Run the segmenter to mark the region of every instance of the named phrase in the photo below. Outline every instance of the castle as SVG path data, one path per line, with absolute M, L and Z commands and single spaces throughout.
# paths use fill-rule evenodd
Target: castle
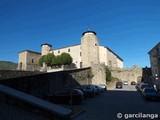
M 72 67 L 73 65 L 75 69 L 76 68 L 80 68 L 91 67 L 91 65 L 98 64 L 104 64 L 105 66 L 114 67 L 123 68 L 123 59 L 120 57 L 114 52 L 109 48 L 105 46 L 101 46 L 99 45 L 99 41 L 96 35 L 96 32 L 89 30 L 85 32 L 83 32 L 81 39 L 81 43 L 79 44 L 66 47 L 57 49 L 52 49 L 52 45 L 45 43 L 41 45 L 41 53 L 29 50 L 26 50 L 19 52 L 19 56 L 18 69 L 21 70 L 33 71 L 34 70 L 40 70 L 41 68 L 39 64 L 39 59 L 40 57 L 49 53 L 53 53 L 55 55 L 59 55 L 64 52 L 67 53 L 69 53 L 73 59 Z

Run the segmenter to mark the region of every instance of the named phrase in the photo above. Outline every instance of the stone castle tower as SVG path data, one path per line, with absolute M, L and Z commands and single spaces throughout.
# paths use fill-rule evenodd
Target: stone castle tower
M 90 67 L 92 63 L 93 64 L 98 64 L 99 62 L 99 42 L 97 36 L 96 38 L 96 33 L 93 31 L 87 30 L 89 31 L 87 31 L 82 34 L 81 43 L 82 59 L 82 67 Z
M 42 51 L 41 52 L 42 57 L 43 55 L 47 55 L 49 52 L 50 54 L 50 52 L 52 49 L 52 45 L 45 43 L 41 45 L 42 49 L 41 47 Z

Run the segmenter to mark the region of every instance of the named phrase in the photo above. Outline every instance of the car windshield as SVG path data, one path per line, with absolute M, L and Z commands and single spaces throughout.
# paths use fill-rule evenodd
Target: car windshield
M 117 85 L 121 85 L 122 83 L 121 82 L 117 82 Z
M 87 86 L 86 89 L 91 89 L 91 87 L 89 86 Z
M 141 88 L 150 87 L 149 85 L 142 85 Z
M 155 90 L 153 89 L 145 89 L 145 92 L 155 92 Z

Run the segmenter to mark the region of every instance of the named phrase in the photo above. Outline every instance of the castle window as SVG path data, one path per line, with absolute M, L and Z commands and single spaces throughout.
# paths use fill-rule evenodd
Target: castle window
M 80 68 L 82 68 L 82 62 L 80 62 Z
M 34 59 L 32 59 L 32 63 L 34 63 Z
M 69 47 L 68 52 L 70 52 L 70 48 Z
M 22 62 L 20 62 L 19 69 L 20 70 L 22 70 Z
M 109 66 L 112 66 L 112 62 L 113 61 L 109 60 Z
M 95 46 L 97 46 L 97 43 L 95 43 Z
M 82 52 L 80 52 L 80 56 L 82 56 Z
M 58 50 L 59 55 L 60 54 L 60 50 Z

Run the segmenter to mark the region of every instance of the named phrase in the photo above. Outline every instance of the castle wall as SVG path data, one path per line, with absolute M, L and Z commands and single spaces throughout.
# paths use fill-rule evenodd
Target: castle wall
M 51 53 L 55 53 L 53 54 L 57 56 L 58 55 L 59 55 L 64 52 L 67 53 L 69 53 L 73 59 L 73 64 L 74 62 L 75 67 L 80 68 L 81 68 L 81 64 L 80 66 L 82 60 L 81 59 L 81 53 L 82 55 L 81 50 L 81 45 L 73 45 L 75 46 L 71 46 L 67 47 L 54 50 L 50 51 Z
M 118 67 L 117 64 L 117 58 L 114 54 L 114 53 L 107 49 L 107 57 L 108 58 L 107 61 L 108 59 L 107 64 L 109 67 Z
M 92 81 L 91 80 L 92 84 L 106 84 L 106 75 L 105 64 L 92 64 L 91 67 L 92 72 L 93 76 Z
M 107 60 L 108 59 L 107 56 L 107 49 L 103 46 L 99 46 L 99 57 L 100 63 L 103 63 L 107 66 L 108 65 Z
M 112 76 L 121 80 L 122 81 L 128 81 L 130 83 L 132 81 L 138 82 L 140 79 L 141 77 L 142 79 L 142 71 L 143 73 L 142 68 L 134 67 L 132 68 L 110 68 L 111 70 Z
M 28 71 L 40 70 L 39 61 L 40 56 L 41 58 L 41 54 L 40 53 L 28 50 L 26 50 L 21 52 L 20 51 L 19 55 L 18 70 L 30 70 Z
M 123 61 L 117 58 L 117 67 L 122 68 L 123 68 L 124 64 L 123 66 Z
M 95 33 L 91 31 L 88 31 L 84 33 L 81 39 L 82 53 L 82 65 L 83 67 L 87 67 L 91 66 L 92 63 L 97 64 L 99 63 L 99 44 L 98 39 L 95 34 Z
M 82 69 L 78 69 L 74 70 L 57 72 L 47 73 L 40 73 L 32 75 L 30 75 L 26 72 L 24 73 L 22 70 L 21 73 L 22 76 L 20 76 L 20 73 L 17 72 L 17 75 L 19 77 L 12 77 L 14 78 L 9 77 L 9 75 L 16 76 L 10 71 L 10 74 L 9 73 L 7 78 L 7 76 L 0 80 L 0 84 L 3 84 L 11 87 L 16 89 L 27 93 L 38 97 L 43 97 L 46 95 L 50 94 L 54 91 L 66 88 L 69 88 L 77 86 L 80 84 L 87 84 L 88 82 L 91 83 L 91 81 L 92 80 L 88 79 L 88 74 L 90 74 L 91 70 L 90 68 L 86 68 Z M 24 74 L 26 73 L 26 76 L 24 76 Z M 15 72 L 14 74 L 16 74 L 16 72 Z M 1 71 L 0 73 L 2 73 Z
M 52 45 L 46 43 L 41 45 L 42 49 L 41 54 L 43 55 L 41 56 L 46 55 L 49 53 L 50 53 L 50 52 L 52 49 Z
M 117 57 L 117 55 L 112 51 L 106 47 L 102 46 L 99 46 L 99 57 L 100 63 L 103 63 L 107 66 L 112 67 L 116 67 L 123 68 L 123 61 Z
M 37 74 L 40 74 L 42 72 L 34 71 L 26 71 L 12 70 L 0 70 L 0 80 L 14 78 L 25 76 L 29 76 Z
M 26 62 L 27 66 L 26 70 L 36 71 L 37 70 L 38 71 L 39 69 L 40 71 L 39 60 L 41 56 L 42 55 L 31 52 L 27 52 L 27 64 Z
M 20 52 L 19 54 L 19 58 L 18 69 L 21 70 L 26 70 L 27 68 L 27 51 L 23 51 L 25 52 Z

